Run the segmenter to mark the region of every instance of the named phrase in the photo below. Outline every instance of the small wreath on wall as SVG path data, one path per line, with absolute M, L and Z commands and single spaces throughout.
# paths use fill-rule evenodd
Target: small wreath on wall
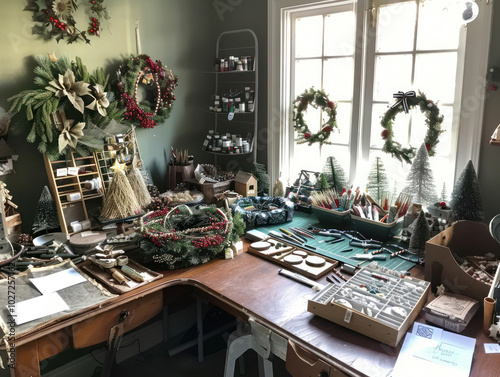
M 439 141 L 439 136 L 444 130 L 440 128 L 444 118 L 440 113 L 438 106 L 433 101 L 426 98 L 425 94 L 419 92 L 418 96 L 414 91 L 405 92 L 400 91 L 392 96 L 398 99 L 396 103 L 389 108 L 382 118 L 381 124 L 384 129 L 381 134 L 382 138 L 385 142 L 382 148 L 384 152 L 389 153 L 400 161 L 404 161 L 410 164 L 415 155 L 416 148 L 410 146 L 404 147 L 398 142 L 393 140 L 394 135 L 393 126 L 396 115 L 402 112 L 408 113 L 410 109 L 419 106 L 421 111 L 426 117 L 427 130 L 424 141 L 429 156 L 435 155 L 435 148 Z
M 293 114 L 294 128 L 298 133 L 298 138 L 294 140 L 299 144 L 308 143 L 309 146 L 315 143 L 319 143 L 321 147 L 324 144 L 331 144 L 328 140 L 333 129 L 337 128 L 336 119 L 336 104 L 332 101 L 330 101 L 324 90 L 315 90 L 314 88 L 310 88 L 296 98 L 296 99 L 293 103 Z M 325 112 L 328 116 L 327 121 L 323 124 L 317 133 L 312 133 L 304 119 L 304 113 L 310 104 L 315 109 L 319 108 Z
M 78 10 L 78 0 L 28 0 L 25 10 L 33 12 L 33 19 L 37 24 L 32 28 L 33 34 L 37 34 L 48 40 L 54 38 L 58 42 L 66 38 L 68 44 L 78 41 L 83 41 L 90 43 L 88 35 L 100 36 L 100 20 L 104 19 L 106 20 L 110 19 L 109 13 L 107 9 L 104 5 L 104 0 L 86 0 L 87 6 L 81 8 L 80 13 L 84 12 L 88 16 L 89 22 L 86 30 L 80 30 L 74 17 Z M 79 14 L 76 18 L 81 18 Z
M 174 91 L 177 86 L 178 77 L 174 76 L 171 71 L 158 60 L 155 62 L 147 55 L 139 55 L 124 59 L 117 72 L 117 90 L 122 103 L 125 108 L 124 118 L 138 124 L 144 128 L 153 128 L 159 123 L 167 119 L 170 115 L 175 97 Z M 155 94 L 139 102 L 138 94 L 139 84 L 144 84 L 147 88 L 152 89 Z

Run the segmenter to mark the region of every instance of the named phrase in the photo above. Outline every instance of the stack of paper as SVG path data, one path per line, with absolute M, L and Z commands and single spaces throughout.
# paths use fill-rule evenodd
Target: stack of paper
M 476 339 L 445 331 L 441 329 L 415 322 L 413 328 L 412 333 L 407 334 L 391 377 L 421 377 L 424 373 L 426 377 L 440 376 L 468 377 L 470 373 Z

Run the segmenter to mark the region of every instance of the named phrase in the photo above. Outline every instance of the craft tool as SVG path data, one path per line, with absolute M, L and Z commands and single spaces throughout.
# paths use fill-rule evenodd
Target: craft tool
M 290 228 L 291 231 L 295 234 L 299 236 L 311 238 L 311 239 L 315 239 L 315 237 L 308 234 L 302 231 L 295 228 Z
M 344 239 L 329 239 L 331 240 L 321 241 L 319 242 L 324 242 L 330 244 L 330 245 L 333 244 L 340 242 L 344 241 L 342 240 Z
M 39 256 L 39 258 L 46 259 L 50 259 L 54 257 L 69 258 L 73 259 L 78 257 L 78 255 L 66 253 L 62 253 L 58 254 L 43 254 Z
M 323 289 L 324 287 L 323 285 L 316 282 L 301 275 L 297 273 L 294 273 L 290 271 L 282 269 L 280 269 L 278 273 L 281 275 L 285 276 L 301 283 L 304 284 L 309 287 L 315 291 L 319 291 Z
M 335 269 L 332 270 L 333 275 L 334 275 L 339 279 L 340 279 L 344 282 L 348 281 L 349 279 L 345 277 L 345 276 L 340 273 L 341 272 Z
M 338 278 L 334 275 L 330 275 L 326 277 L 326 280 L 331 283 L 338 286 L 341 286 L 345 284 L 346 283 L 339 278 Z
M 297 247 L 305 249 L 310 251 L 314 251 L 317 249 L 314 247 L 309 245 L 297 243 L 298 242 L 291 241 L 283 237 L 282 236 L 281 234 L 276 232 L 277 231 L 269 231 L 268 235 L 278 240 L 289 244 Z
M 383 260 L 383 261 L 387 260 L 386 256 L 382 255 L 363 254 L 357 254 L 351 257 L 358 260 Z
M 341 233 L 327 232 L 323 231 L 319 231 L 317 234 L 322 236 L 329 237 L 342 238 L 342 234 Z
M 345 263 L 341 265 L 340 271 L 342 272 L 349 273 L 347 274 L 354 275 L 356 270 L 356 266 L 350 265 Z
M 352 248 L 348 248 L 346 249 L 339 251 L 341 252 L 349 252 L 353 250 Z
M 291 228 L 292 234 L 291 236 L 301 240 L 305 243 L 307 242 L 307 238 L 306 238 L 294 230 L 292 229 Z
M 368 240 L 364 240 L 360 242 L 359 241 L 355 241 L 351 239 L 349 243 L 350 247 L 351 246 L 366 248 L 371 248 L 376 249 L 380 247 L 380 244 L 372 243 L 371 244 Z
M 138 282 L 144 282 L 145 280 L 143 276 L 138 272 L 134 269 L 126 265 L 122 265 L 124 266 L 121 266 L 121 272 L 123 273 L 134 280 Z
M 286 235 L 288 234 L 283 234 L 282 237 L 287 240 L 289 240 L 293 242 L 295 242 L 301 245 L 306 243 L 302 240 L 292 236 Z
M 315 239 L 314 234 L 308 230 L 303 228 L 298 227 L 294 227 L 290 229 L 292 229 L 297 230 L 295 231 L 301 232 L 302 235 L 307 236 L 313 239 Z

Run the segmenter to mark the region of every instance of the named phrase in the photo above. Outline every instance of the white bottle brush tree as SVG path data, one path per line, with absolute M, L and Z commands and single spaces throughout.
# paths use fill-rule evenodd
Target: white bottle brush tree
M 369 173 L 368 177 L 367 188 L 367 192 L 376 202 L 380 204 L 383 197 L 383 194 L 389 190 L 389 186 L 387 177 L 384 166 L 380 157 L 377 157 Z
M 411 195 L 413 203 L 417 203 L 425 206 L 433 204 L 437 200 L 436 189 L 432 170 L 429 163 L 429 158 L 427 149 L 424 143 L 422 143 L 412 163 L 410 172 L 407 177 L 404 192 Z

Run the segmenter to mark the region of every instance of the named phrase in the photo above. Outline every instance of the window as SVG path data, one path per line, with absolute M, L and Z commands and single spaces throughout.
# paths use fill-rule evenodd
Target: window
M 446 131 L 441 135 L 435 156 L 431 158 L 438 195 L 445 181 L 449 194 L 456 177 L 470 158 L 477 168 L 478 154 L 477 146 L 480 137 L 491 14 L 491 8 L 483 5 L 478 18 L 465 29 L 452 9 L 458 4 L 436 0 L 419 1 L 381 0 L 368 4 L 364 0 L 311 3 L 298 0 L 270 0 L 269 46 L 270 64 L 269 122 L 270 128 L 268 150 L 270 176 L 273 181 L 279 176 L 293 180 L 301 169 L 321 171 L 326 157 L 333 155 L 344 167 L 354 184 L 362 186 L 375 157 L 382 156 L 391 184 L 398 182 L 399 190 L 403 188 L 410 166 L 381 151 L 382 145 L 380 119 L 394 99 L 391 95 L 399 91 L 422 90 L 430 100 L 439 101 L 440 112 L 446 117 L 443 126 Z M 337 121 L 341 132 L 330 135 L 333 145 L 324 145 L 320 153 L 318 145 L 295 145 L 291 113 L 291 104 L 298 94 L 312 86 L 325 89 L 331 99 L 338 103 Z M 407 115 L 399 114 L 394 125 L 395 137 L 401 144 L 420 148 L 426 130 L 425 115 L 416 109 Z M 309 108 L 306 121 L 310 129 L 318 131 L 322 114 Z

